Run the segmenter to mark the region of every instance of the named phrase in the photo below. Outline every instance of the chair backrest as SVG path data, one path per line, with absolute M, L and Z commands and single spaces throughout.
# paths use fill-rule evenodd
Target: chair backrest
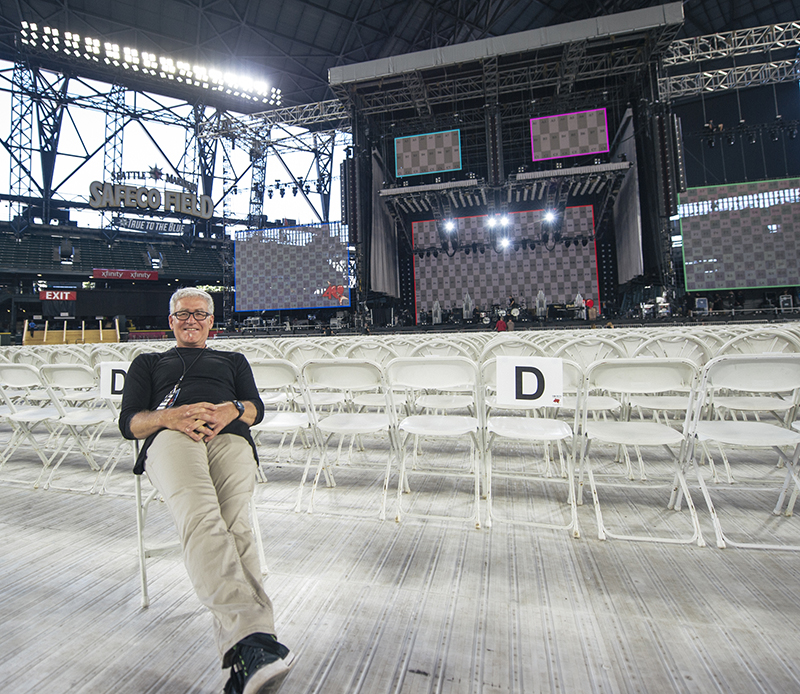
M 41 388 L 41 380 L 39 374 L 39 370 L 35 365 L 24 363 L 0 363 L 0 384 L 6 387 L 25 389 Z
M 773 393 L 797 391 L 800 387 L 800 354 L 764 353 L 766 354 L 728 355 L 718 356 L 708 362 L 703 372 L 703 388 L 725 389 L 753 393 Z
M 399 356 L 393 348 L 386 344 L 372 340 L 368 340 L 346 346 L 343 356 L 362 360 L 366 360 L 381 364 L 385 364 Z
M 631 356 L 680 357 L 687 358 L 694 362 L 697 366 L 702 367 L 711 357 L 711 351 L 706 342 L 699 338 L 690 334 L 666 334 L 653 337 L 639 345 Z
M 68 390 L 83 389 L 96 389 L 98 384 L 97 376 L 94 370 L 88 366 L 80 364 L 63 364 L 52 364 L 42 366 L 39 371 L 45 383 L 60 389 Z
M 444 338 L 434 339 L 425 339 L 423 336 L 423 340 L 420 344 L 413 348 L 409 356 L 416 357 L 443 357 L 460 356 L 470 358 L 472 357 L 471 350 L 465 346 L 453 340 L 449 340 Z
M 281 359 L 259 359 L 250 361 L 250 365 L 258 391 L 268 390 L 275 391 L 294 387 L 300 385 L 300 372 L 297 366 L 289 360 Z
M 335 359 L 333 351 L 310 340 L 299 338 L 297 342 L 286 347 L 284 354 L 286 359 L 300 366 L 313 359 Z
M 578 364 L 570 360 L 562 359 L 562 387 L 563 393 L 578 393 L 582 390 L 583 377 L 583 371 Z M 497 358 L 491 358 L 484 362 L 480 366 L 482 383 L 486 391 L 495 391 L 497 386 Z M 537 409 L 542 406 L 537 404 L 532 404 L 526 407 L 525 401 L 520 401 L 519 405 L 517 409 Z
M 697 368 L 691 360 L 684 358 L 639 357 L 595 362 L 589 366 L 586 372 L 586 391 L 601 390 L 622 394 L 656 394 L 677 391 L 691 390 L 696 385 L 697 375 Z
M 488 342 L 484 347 L 479 356 L 478 362 L 481 363 L 498 356 L 545 356 L 544 351 L 540 347 L 529 341 L 519 337 L 499 335 Z
M 385 378 L 380 365 L 372 361 L 349 358 L 340 358 L 331 360 L 310 360 L 302 367 L 302 374 L 307 387 L 313 390 L 325 389 L 343 391 L 373 391 L 380 388 L 385 388 Z
M 793 353 L 800 353 L 800 340 L 787 331 L 776 329 L 768 329 L 749 332 L 734 337 L 721 346 L 714 356 L 729 354 Z
M 444 357 L 438 356 L 430 357 L 401 357 L 390 362 L 386 367 L 387 378 L 392 386 L 421 390 L 431 389 L 440 390 L 463 390 L 478 387 L 479 377 L 476 363 L 471 359 L 461 356 Z
M 570 359 L 585 368 L 594 362 L 602 360 L 625 358 L 628 356 L 624 348 L 613 341 L 604 337 L 582 336 L 564 343 L 556 349 L 552 356 Z

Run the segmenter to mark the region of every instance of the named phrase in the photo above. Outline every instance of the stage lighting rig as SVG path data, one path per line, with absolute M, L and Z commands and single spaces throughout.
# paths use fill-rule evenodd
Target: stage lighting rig
M 19 36 L 20 47 L 27 52 L 53 55 L 63 60 L 90 65 L 92 73 L 98 68 L 127 71 L 133 74 L 221 94 L 229 98 L 272 106 L 281 106 L 281 90 L 262 81 L 214 68 L 198 65 L 126 46 L 120 48 L 119 44 L 50 27 L 22 21 Z

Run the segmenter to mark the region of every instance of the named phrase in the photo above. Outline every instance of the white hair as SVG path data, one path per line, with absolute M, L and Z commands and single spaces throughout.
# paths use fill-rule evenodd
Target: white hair
M 170 314 L 174 313 L 176 309 L 178 301 L 182 299 L 196 297 L 203 298 L 207 304 L 207 311 L 213 315 L 214 311 L 214 301 L 212 296 L 204 290 L 194 287 L 184 287 L 186 288 L 181 288 L 174 292 L 170 299 L 169 307 L 170 309 Z

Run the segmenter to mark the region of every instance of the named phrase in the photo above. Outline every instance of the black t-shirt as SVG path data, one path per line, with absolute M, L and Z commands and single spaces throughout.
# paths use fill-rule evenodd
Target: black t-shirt
M 137 356 L 131 364 L 126 376 L 119 421 L 119 428 L 125 438 L 135 439 L 130 430 L 130 420 L 139 412 L 156 410 L 183 375 L 178 394 L 171 406 L 178 406 L 200 402 L 221 403 L 233 400 L 251 401 L 257 408 L 256 424 L 263 419 L 264 408 L 247 359 L 241 353 L 192 348 L 174 348 L 163 353 L 148 353 Z M 257 453 L 248 425 L 240 420 L 234 420 L 220 432 L 240 435 L 247 439 L 257 460 Z M 158 431 L 147 438 L 142 446 L 134 468 L 136 474 L 143 473 L 147 450 Z

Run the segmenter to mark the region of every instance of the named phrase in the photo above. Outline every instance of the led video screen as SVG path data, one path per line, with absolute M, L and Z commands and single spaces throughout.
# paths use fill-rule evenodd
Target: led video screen
M 686 291 L 694 291 L 772 287 L 788 287 L 800 285 L 800 179 L 784 179 L 689 189 L 686 193 L 680 195 L 679 211 L 682 238 Z
M 541 161 L 597 153 L 609 152 L 609 147 L 606 108 L 534 118 L 530 120 L 532 158 L 535 161 Z
M 460 130 L 452 130 L 399 138 L 395 138 L 395 154 L 396 176 L 401 177 L 458 170 L 462 168 L 461 157 Z
M 548 303 L 572 303 L 577 294 L 598 304 L 599 294 L 595 242 L 558 243 L 549 250 L 538 242 L 534 249 L 522 247 L 522 240 L 540 238 L 544 210 L 533 210 L 508 215 L 510 223 L 504 234 L 509 240 L 509 247 L 497 253 L 492 247 L 486 216 L 455 219 L 460 249 L 451 257 L 438 250 L 438 256 L 413 257 L 417 312 L 430 311 L 437 300 L 441 309 L 462 308 L 465 292 L 481 310 L 490 310 L 493 305 L 505 306 L 509 296 L 514 296 L 518 303 L 533 308 L 539 289 L 543 291 Z M 588 205 L 567 208 L 562 229 L 562 238 L 592 238 L 594 225 L 593 206 Z M 414 248 L 437 247 L 440 239 L 435 221 L 431 220 L 413 224 Z
M 347 226 L 337 223 L 237 232 L 235 242 L 236 311 L 257 311 L 350 306 L 350 286 L 347 235 Z

